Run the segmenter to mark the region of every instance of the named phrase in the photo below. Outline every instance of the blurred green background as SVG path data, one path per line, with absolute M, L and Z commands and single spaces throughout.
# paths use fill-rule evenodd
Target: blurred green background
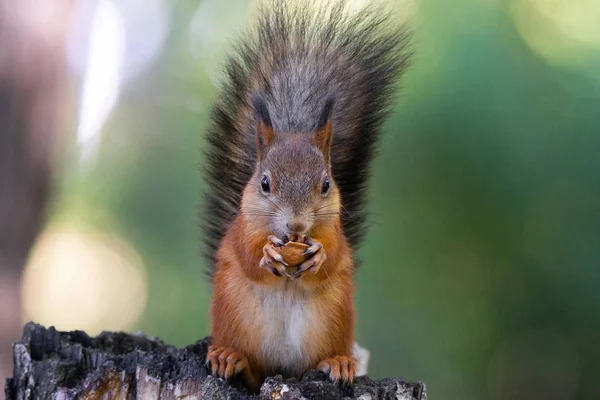
M 407 0 L 389 2 L 401 19 L 409 19 L 415 30 L 413 68 L 405 75 L 374 171 L 371 193 L 369 234 L 360 255 L 364 263 L 357 276 L 357 341 L 371 351 L 370 376 L 377 378 L 398 376 L 426 382 L 431 399 L 600 399 L 600 10 L 600 2 L 591 0 Z M 23 280 L 23 317 L 62 329 L 141 331 L 181 347 L 209 334 L 210 287 L 204 277 L 204 261 L 199 254 L 199 217 L 203 136 L 225 55 L 234 37 L 252 18 L 248 1 L 205 0 L 101 2 L 83 26 L 104 34 L 74 37 L 70 55 L 74 89 L 71 140 L 66 145 L 50 221 L 33 252 Z

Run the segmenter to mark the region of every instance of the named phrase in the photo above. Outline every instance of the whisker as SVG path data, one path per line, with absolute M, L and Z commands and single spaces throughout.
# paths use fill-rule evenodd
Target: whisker
M 253 226 L 253 229 L 248 233 L 252 234 L 257 232 L 268 226 L 270 223 L 270 221 L 267 222 L 261 225 L 257 226 Z
M 335 205 L 330 204 L 326 204 L 313 210 L 313 212 L 315 212 L 323 209 L 328 208 L 330 207 L 335 208 Z
M 340 203 L 341 206 L 346 212 L 350 217 L 350 218 L 354 219 L 354 218 L 350 212 L 349 212 L 347 208 L 343 206 L 344 205 Z
M 241 211 L 245 214 L 252 213 L 254 213 L 266 215 L 277 215 L 277 213 L 272 211 L 255 209 L 248 209 L 246 208 Z
M 327 269 L 324 265 L 323 270 L 329 281 L 331 281 L 331 279 L 327 271 Z

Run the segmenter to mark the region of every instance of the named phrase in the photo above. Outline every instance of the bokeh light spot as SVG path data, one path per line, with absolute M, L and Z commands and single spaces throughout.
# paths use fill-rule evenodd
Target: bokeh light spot
M 522 37 L 529 47 L 549 63 L 567 67 L 580 67 L 597 55 L 600 48 L 600 24 L 598 18 L 600 14 L 600 2 L 595 0 L 511 0 L 511 10 L 516 27 Z
M 126 330 L 131 328 L 141 316 L 145 308 L 148 294 L 148 282 L 141 258 L 135 250 L 121 239 L 115 236 L 101 234 L 93 235 L 72 230 L 50 230 L 43 234 L 33 250 L 30 260 L 25 270 L 22 283 L 23 297 L 23 321 L 31 320 L 63 330 L 82 329 L 93 335 L 103 330 Z

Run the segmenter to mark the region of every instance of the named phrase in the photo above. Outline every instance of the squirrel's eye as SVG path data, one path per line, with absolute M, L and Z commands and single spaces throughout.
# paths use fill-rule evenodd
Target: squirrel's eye
M 324 194 L 325 194 L 329 191 L 330 185 L 330 183 L 328 179 L 327 178 L 323 181 L 321 193 Z
M 262 177 L 261 184 L 262 191 L 268 193 L 270 192 L 270 185 L 268 177 L 266 175 Z

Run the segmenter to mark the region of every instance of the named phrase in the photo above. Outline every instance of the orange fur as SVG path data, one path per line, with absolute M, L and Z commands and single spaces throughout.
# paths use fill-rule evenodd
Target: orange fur
M 322 243 L 328 257 L 317 274 L 307 272 L 295 280 L 276 276 L 258 265 L 270 231 L 255 227 L 252 220 L 239 214 L 226 234 L 217 255 L 217 267 L 214 277 L 214 292 L 211 312 L 213 345 L 217 347 L 230 347 L 246 356 L 249 364 L 246 381 L 251 390 L 256 391 L 266 376 L 279 373 L 286 375 L 286 367 L 301 374 L 317 366 L 321 360 L 337 356 L 352 356 L 354 314 L 353 305 L 352 254 L 341 228 L 341 224 L 338 218 L 311 231 L 311 237 Z M 302 302 L 302 315 L 310 315 L 310 320 L 297 322 L 303 329 L 299 345 L 304 355 L 299 365 L 285 365 L 278 354 L 270 354 L 264 339 L 274 332 L 265 331 L 265 327 L 273 316 L 268 314 L 264 308 L 265 296 L 272 296 L 297 299 Z

